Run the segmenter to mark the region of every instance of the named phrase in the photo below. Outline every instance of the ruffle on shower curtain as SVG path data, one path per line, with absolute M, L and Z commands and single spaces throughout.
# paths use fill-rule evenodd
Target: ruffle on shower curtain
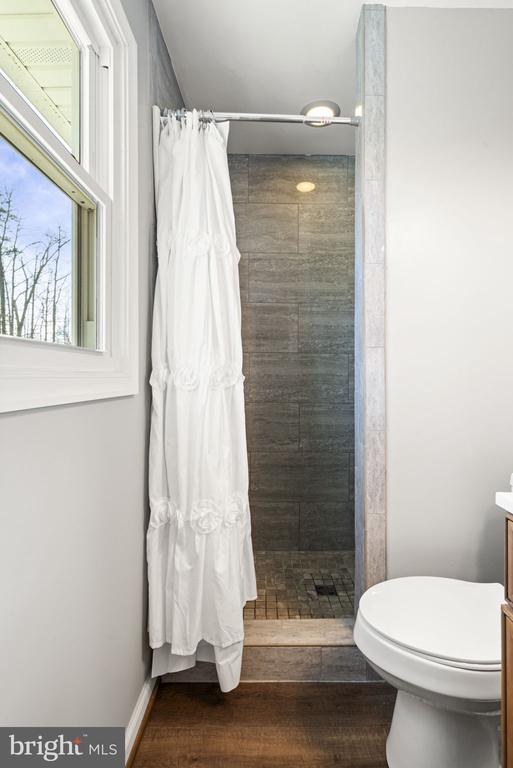
M 154 145 L 157 215 L 158 272 L 155 297 L 152 348 L 152 413 L 149 466 L 150 504 L 151 512 L 147 538 L 149 581 L 149 634 L 154 654 L 152 676 L 188 669 L 198 661 L 215 662 L 222 691 L 229 691 L 239 683 L 243 643 L 243 605 L 256 597 L 248 491 L 248 471 L 245 426 L 238 260 L 226 148 L 228 125 L 202 124 L 195 110 L 180 121 L 172 116 L 161 122 L 159 109 L 154 108 Z

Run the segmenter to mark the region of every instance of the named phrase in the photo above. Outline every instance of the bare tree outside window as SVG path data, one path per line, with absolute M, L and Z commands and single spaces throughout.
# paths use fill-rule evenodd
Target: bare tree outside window
M 0 222 L 0 334 L 63 344 L 74 344 L 73 333 L 72 227 L 74 203 L 57 186 L 5 140 L 0 137 L 0 186 Z

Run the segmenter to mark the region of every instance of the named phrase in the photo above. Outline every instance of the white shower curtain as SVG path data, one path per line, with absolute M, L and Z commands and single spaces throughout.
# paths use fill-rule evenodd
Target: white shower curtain
M 186 669 L 201 661 L 215 661 L 221 689 L 228 692 L 239 683 L 243 642 L 243 603 L 257 597 L 251 539 L 242 365 L 241 318 L 238 270 L 239 253 L 236 246 L 234 219 L 226 151 L 229 124 L 202 123 L 196 110 L 179 120 L 172 116 L 161 122 L 158 108 L 153 109 L 157 218 L 158 270 L 154 309 L 152 351 L 152 413 L 149 462 L 150 520 L 147 537 L 149 580 L 149 633 L 153 656 L 153 676 Z

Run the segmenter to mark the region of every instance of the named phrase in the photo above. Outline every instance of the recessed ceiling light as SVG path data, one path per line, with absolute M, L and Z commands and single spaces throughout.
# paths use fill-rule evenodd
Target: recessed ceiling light
M 304 182 L 301 182 L 296 185 L 296 189 L 301 192 L 310 192 L 314 190 L 316 185 L 314 183 L 306 181 L 302 181 Z
M 316 100 L 303 107 L 300 114 L 313 118 L 321 118 L 319 121 L 308 122 L 305 124 L 315 127 L 323 127 L 329 124 L 329 119 L 340 115 L 340 108 L 338 104 L 332 101 L 326 100 Z M 322 118 L 327 120 L 328 122 L 324 122 Z

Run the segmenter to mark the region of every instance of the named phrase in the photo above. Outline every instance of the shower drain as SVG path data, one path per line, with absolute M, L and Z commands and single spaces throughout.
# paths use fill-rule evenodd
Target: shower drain
M 335 585 L 315 585 L 315 590 L 319 596 L 337 596 L 337 591 Z

